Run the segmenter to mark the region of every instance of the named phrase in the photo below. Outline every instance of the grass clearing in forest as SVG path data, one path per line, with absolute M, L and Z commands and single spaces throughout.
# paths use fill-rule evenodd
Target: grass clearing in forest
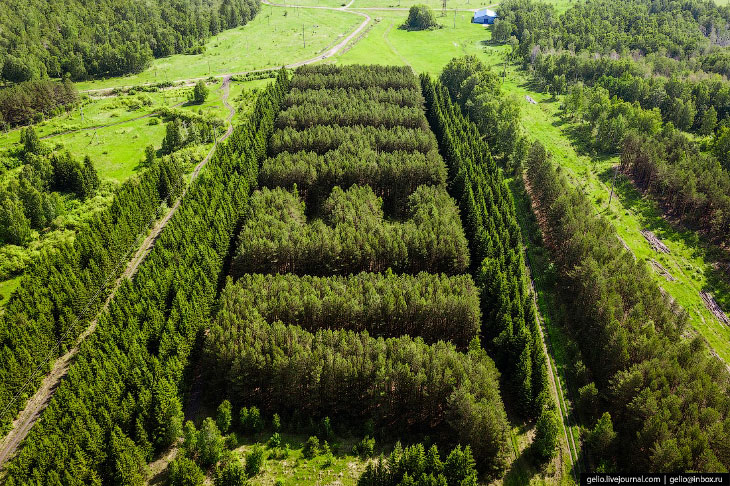
M 188 55 L 180 54 L 154 60 L 149 68 L 137 75 L 78 83 L 77 88 L 81 90 L 161 82 L 279 67 L 285 64 L 313 58 L 351 32 L 363 21 L 363 17 L 351 13 L 320 9 L 299 9 L 262 5 L 261 10 L 254 19 L 244 26 L 224 31 L 208 40 L 205 53 L 198 55 Z
M 609 219 L 638 260 L 648 262 L 653 259 L 661 263 L 676 280 L 669 281 L 650 269 L 660 286 L 688 312 L 690 325 L 699 332 L 726 363 L 730 363 L 730 328 L 720 323 L 705 306 L 699 294 L 700 290 L 710 291 L 725 309 L 730 308 L 730 286 L 720 277 L 720 271 L 714 268 L 713 250 L 693 231 L 680 229 L 667 221 L 653 200 L 643 197 L 625 177 L 619 174 L 611 207 L 608 206 L 613 168 L 620 162 L 618 157 L 592 156 L 578 152 L 579 142 L 573 136 L 573 126 L 562 119 L 560 112 L 560 100 L 531 90 L 523 74 L 512 69 L 504 88 L 523 99 L 528 94 L 537 101 L 536 105 L 525 102 L 523 108 L 523 124 L 532 138 L 540 141 L 553 156 L 553 160 L 567 171 L 570 180 L 589 196 L 597 211 Z M 657 253 L 639 231 L 650 229 L 671 249 L 669 254 Z

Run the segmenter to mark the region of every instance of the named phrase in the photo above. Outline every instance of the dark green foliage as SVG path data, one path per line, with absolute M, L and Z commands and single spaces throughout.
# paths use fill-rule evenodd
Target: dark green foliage
M 528 291 L 524 269 L 520 230 L 516 219 L 513 199 L 489 151 L 476 126 L 463 116 L 458 105 L 451 101 L 447 88 L 424 75 L 422 82 L 429 120 L 442 145 L 442 152 L 447 163 L 454 196 L 460 203 L 462 216 L 475 268 L 475 280 L 482 289 L 483 335 L 489 348 L 494 350 L 497 363 L 504 374 L 512 392 L 517 396 L 525 414 L 536 418 L 545 407 L 553 406 L 547 392 L 547 370 L 531 298 Z M 481 454 L 473 444 L 472 449 L 476 455 Z
M 507 96 L 503 94 L 498 76 L 473 55 L 453 59 L 446 65 L 439 78 L 449 92 L 451 98 L 459 103 L 462 109 L 478 127 L 480 132 L 484 136 L 493 156 L 497 157 L 509 168 L 515 170 L 520 167 L 526 154 L 528 143 L 521 122 L 521 100 L 515 96 Z
M 548 462 L 557 454 L 560 428 L 560 420 L 554 409 L 545 409 L 538 418 L 535 429 L 535 437 L 532 446 L 538 459 L 543 462 Z
M 289 127 L 278 130 L 273 134 L 269 147 L 272 156 L 285 152 L 311 151 L 320 154 L 336 149 L 344 144 L 356 144 L 360 147 L 370 148 L 379 152 L 389 152 L 402 151 L 427 153 L 437 149 L 437 143 L 430 131 L 418 128 L 414 129 L 397 126 L 390 128 L 367 126 L 316 125 L 299 131 Z
M 297 193 L 280 189 L 256 191 L 251 199 L 250 212 L 238 237 L 238 247 L 232 263 L 232 272 L 236 277 L 248 273 L 276 273 L 287 272 L 318 275 L 344 274 L 365 271 L 379 272 L 391 268 L 395 271 L 417 272 L 426 271 L 460 274 L 468 267 L 469 253 L 457 207 L 445 189 L 432 186 L 420 186 L 408 199 L 405 220 L 401 222 L 385 221 L 381 198 L 377 198 L 369 186 L 351 186 L 347 191 L 336 186 L 323 205 L 322 218 L 307 222 L 305 208 Z
M 52 474 L 69 475 L 79 482 L 113 482 L 105 463 L 107 439 L 116 425 L 135 442 L 128 447 L 143 452 L 147 461 L 154 450 L 150 445 L 153 383 L 161 379 L 180 384 L 196 336 L 208 318 L 208 311 L 214 300 L 234 229 L 247 204 L 250 184 L 255 181 L 258 165 L 265 155 L 265 142 L 272 130 L 274 118 L 286 90 L 287 80 L 281 76 L 276 83 L 260 93 L 252 118 L 236 128 L 227 143 L 219 145 L 213 158 L 189 189 L 184 200 L 132 281 L 124 281 L 110 305 L 109 311 L 101 316 L 97 330 L 88 337 L 63 381 L 40 419 L 29 433 L 22 448 L 7 467 L 7 473 L 17 484 L 42 483 Z M 112 207 L 119 217 L 136 214 L 149 203 L 140 198 L 137 210 L 119 211 L 118 203 Z M 16 315 L 12 299 L 3 316 Z M 154 179 L 149 200 L 155 201 L 156 183 Z M 4 377 L 0 381 L 3 385 L 14 383 Z M 192 432 L 186 424 L 185 435 L 189 437 Z M 11 363 L 4 355 L 0 363 Z M 33 310 L 38 304 L 38 299 L 33 299 Z M 76 242 L 89 242 L 77 236 Z M 25 322 L 40 322 L 29 317 Z M 156 177 L 159 172 L 145 172 Z M 97 236 L 94 241 L 108 241 Z
M 443 160 L 436 149 L 426 153 L 416 152 L 380 152 L 370 148 L 348 143 L 321 155 L 313 152 L 280 153 L 276 156 L 265 160 L 262 166 L 259 179 L 261 185 L 268 188 L 281 187 L 291 190 L 295 186 L 308 205 L 319 207 L 335 186 L 345 189 L 353 185 L 369 185 L 377 196 L 383 198 L 386 209 L 399 213 L 404 209 L 407 197 L 421 185 L 444 185 L 446 180 L 446 170 Z
M 223 434 L 227 433 L 231 425 L 232 421 L 232 411 L 231 404 L 228 400 L 224 400 L 219 406 L 217 410 L 216 420 L 216 424 L 219 429 Z
M 256 406 L 250 408 L 246 407 L 242 407 L 240 411 L 239 418 L 241 427 L 244 432 L 250 434 L 256 434 L 261 432 L 265 426 L 259 410 Z
M 52 117 L 72 108 L 78 101 L 78 93 L 74 85 L 67 78 L 61 82 L 45 80 L 28 81 L 0 89 L 0 129 L 5 124 L 10 127 L 30 124 L 37 121 L 38 117 Z
M 123 270 L 117 263 L 127 252 L 139 233 L 147 229 L 160 204 L 169 195 L 158 193 L 157 180 L 164 170 L 175 180 L 180 180 L 182 170 L 178 167 L 161 164 L 149 168 L 140 178 L 134 178 L 121 186 L 110 206 L 90 220 L 87 226 L 78 232 L 72 245 L 64 245 L 55 253 L 44 255 L 25 272 L 19 288 L 7 304 L 0 322 L 0 405 L 5 406 L 30 374 L 50 352 L 53 357 L 60 351 L 52 346 L 59 339 L 63 346 L 69 345 L 86 326 L 89 318 L 103 302 L 107 289 L 92 304 L 81 320 L 76 320 L 87 302 L 98 290 L 102 283 Z M 29 220 L 22 216 L 22 203 L 10 197 L 0 201 L 0 227 L 4 233 L 0 235 L 5 241 L 21 244 L 29 238 Z M 84 178 L 93 179 L 92 172 L 66 154 L 55 154 L 51 159 L 52 170 L 43 169 L 40 159 L 33 163 L 35 172 L 48 172 L 55 181 L 58 167 L 59 180 L 67 177 L 83 186 Z M 22 402 L 16 402 L 2 419 L 4 425 L 8 423 Z M 33 390 L 39 381 L 34 381 L 29 389 Z M 46 222 L 55 215 L 47 213 Z
M 215 476 L 214 481 L 214 486 L 245 486 L 247 478 L 246 470 L 239 461 L 235 460 L 229 462 L 218 471 Z M 246 463 L 248 466 L 248 459 Z
M 432 9 L 426 5 L 412 5 L 409 10 L 409 14 L 406 21 L 402 27 L 407 30 L 416 31 L 425 30 L 429 30 L 442 27 L 437 22 L 434 16 Z
M 162 143 L 161 152 L 164 154 L 169 154 L 191 144 L 208 143 L 213 142 L 215 137 L 215 127 L 218 126 L 219 121 L 214 119 L 208 119 L 197 116 L 178 116 L 180 113 L 176 112 L 170 112 L 168 117 L 173 119 L 166 124 L 166 133 Z
M 196 445 L 196 454 L 198 461 L 202 466 L 207 467 L 211 466 L 217 463 L 220 458 L 224 448 L 224 440 L 215 422 L 212 418 L 208 417 L 203 422 L 197 436 Z
M 344 423 L 361 423 L 370 418 L 379 426 L 387 424 L 393 433 L 399 430 L 422 431 L 454 438 L 470 445 L 481 467 L 490 471 L 502 470 L 506 452 L 506 421 L 499 393 L 495 365 L 478 346 L 471 346 L 468 353 L 459 353 L 452 344 L 441 342 L 428 346 L 420 339 L 405 337 L 385 340 L 345 331 L 319 330 L 315 335 L 295 326 L 287 326 L 280 323 L 269 324 L 256 314 L 236 315 L 225 310 L 231 308 L 227 300 L 231 293 L 223 297 L 219 314 L 207 337 L 205 346 L 210 364 L 207 368 L 211 377 L 223 378 L 227 395 L 237 402 L 259 404 L 265 411 L 273 410 L 289 416 L 296 412 L 304 416 L 319 417 L 326 415 Z
M 336 105 L 319 104 L 316 100 L 303 104 L 292 106 L 281 112 L 277 118 L 276 127 L 281 128 L 289 127 L 297 130 L 319 125 L 362 126 L 369 126 L 390 128 L 398 126 L 414 129 L 427 129 L 427 122 L 420 106 L 414 107 L 408 106 L 404 107 L 388 103 L 381 103 L 370 100 L 350 99 L 343 99 Z
M 168 486 L 198 486 L 203 484 L 206 475 L 194 461 L 186 457 L 178 456 L 168 467 Z
M 302 455 L 307 459 L 311 459 L 315 457 L 319 454 L 319 441 L 318 437 L 314 436 L 310 436 L 305 443 L 302 449 Z
M 368 458 L 372 456 L 374 452 L 375 444 L 375 439 L 369 436 L 366 436 L 359 442 L 353 446 L 353 454 L 360 456 L 362 458 Z
M 528 160 L 527 177 L 535 205 L 544 219 L 543 234 L 555 266 L 557 291 L 565 314 L 565 321 L 576 340 L 587 368 L 595 380 L 600 405 L 598 413 L 610 412 L 599 421 L 594 442 L 588 441 L 588 450 L 595 463 L 616 463 L 620 471 L 653 471 L 724 470 L 730 466 L 730 451 L 726 446 L 730 429 L 730 400 L 727 369 L 718 359 L 712 356 L 700 338 L 682 338 L 687 316 L 679 307 L 663 294 L 644 263 L 635 261 L 620 243 L 610 222 L 596 215 L 592 204 L 585 195 L 569 183 L 562 171 L 554 169 L 544 149 L 536 144 Z M 611 440 L 613 426 L 616 434 L 616 441 Z M 612 450 L 612 443 L 621 446 Z M 693 410 L 690 414 L 679 410 Z
M 412 87 L 399 89 L 389 88 L 385 89 L 378 86 L 373 86 L 366 88 L 352 87 L 348 88 L 292 89 L 284 101 L 284 106 L 289 107 L 300 105 L 308 105 L 315 104 L 325 107 L 335 107 L 347 102 L 376 103 L 390 104 L 405 107 L 421 107 L 424 101 L 418 86 L 415 83 Z
M 341 66 L 330 64 L 310 64 L 297 68 L 297 74 L 291 81 L 291 89 L 345 89 L 352 88 L 363 89 L 375 87 L 382 89 L 418 89 L 418 83 L 410 68 L 405 66 L 400 67 L 375 65 L 364 66 L 360 65 L 353 65 Z
M 276 275 L 246 274 L 234 284 L 230 282 L 223 292 L 221 300 L 227 312 L 240 316 L 255 312 L 270 322 L 279 320 L 286 324 L 298 325 L 309 331 L 325 328 L 341 328 L 360 332 L 366 330 L 373 336 L 394 337 L 407 334 L 420 336 L 427 342 L 449 340 L 464 350 L 471 340 L 478 335 L 481 321 L 479 293 L 471 277 L 466 275 L 452 277 L 422 273 L 415 276 L 386 274 L 361 273 L 353 276 L 329 277 L 298 276 L 290 274 Z
M 152 5 L 142 0 L 115 2 L 106 0 L 89 3 L 77 0 L 10 0 L 3 3 L 5 15 L 0 20 L 0 44 L 7 47 L 0 56 L 1 80 L 18 82 L 47 77 L 59 78 L 68 73 L 72 79 L 77 80 L 100 76 L 114 76 L 140 72 L 148 66 L 153 57 L 162 57 L 185 52 L 221 30 L 245 24 L 260 10 L 258 0 L 225 0 L 221 2 L 202 2 L 191 0 L 163 0 Z
M 245 472 L 247 477 L 251 478 L 259 474 L 263 465 L 265 451 L 260 445 L 256 444 L 252 449 L 246 456 L 245 461 Z
M 376 462 L 370 462 L 361 476 L 358 480 L 358 486 L 398 486 L 402 485 L 425 486 L 477 486 L 477 472 L 474 459 L 468 446 L 463 449 L 459 446 L 452 450 L 444 464 L 441 460 L 438 450 L 434 444 L 426 453 L 421 443 L 402 449 L 399 443 L 386 461 L 382 457 Z
M 199 104 L 203 104 L 206 100 L 209 94 L 209 90 L 204 80 L 199 80 L 195 85 L 192 92 L 192 102 Z
M 79 199 L 85 199 L 93 195 L 100 185 L 100 181 L 97 173 L 89 157 L 85 157 L 83 163 L 73 158 L 69 152 L 53 153 L 50 158 L 53 174 L 50 184 L 51 189 L 63 192 L 73 192 Z
M 623 143 L 621 155 L 621 169 L 628 174 L 640 189 L 650 194 L 664 205 L 666 211 L 690 224 L 703 230 L 715 240 L 724 243 L 729 242 L 730 232 L 730 173 L 727 169 L 730 163 L 723 166 L 714 158 L 700 152 L 699 147 L 689 140 L 687 136 L 666 126 L 663 131 L 654 137 L 634 134 L 627 136 Z M 718 149 L 730 140 L 726 135 L 726 129 L 721 129 L 713 147 L 719 156 Z

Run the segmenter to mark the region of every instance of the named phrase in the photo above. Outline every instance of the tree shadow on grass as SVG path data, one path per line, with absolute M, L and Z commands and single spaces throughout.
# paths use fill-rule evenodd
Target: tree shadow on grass
M 712 292 L 714 297 L 727 313 L 730 308 L 730 252 L 725 248 L 720 247 L 701 234 L 701 229 L 688 226 L 684 223 L 668 220 L 658 203 L 651 196 L 647 197 L 635 186 L 628 176 L 619 172 L 616 178 L 614 189 L 624 208 L 635 216 L 642 228 L 651 231 L 660 239 L 675 242 L 680 242 L 691 251 L 690 257 L 704 259 L 705 267 L 700 269 L 706 279 L 706 283 L 702 290 Z M 610 186 L 614 171 L 613 167 L 608 167 L 597 174 L 599 180 Z

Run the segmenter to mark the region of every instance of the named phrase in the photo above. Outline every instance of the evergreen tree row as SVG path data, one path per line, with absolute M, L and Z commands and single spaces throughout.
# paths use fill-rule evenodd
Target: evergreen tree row
M 422 271 L 451 274 L 460 274 L 469 266 L 469 249 L 456 205 L 443 187 L 421 186 L 408 198 L 406 220 L 402 222 L 391 222 L 384 219 L 381 199 L 377 197 L 369 186 L 353 186 L 346 190 L 336 186 L 323 205 L 322 219 L 307 221 L 304 204 L 297 193 L 278 188 L 271 190 L 266 187 L 252 196 L 248 216 L 238 236 L 238 246 L 232 264 L 232 273 L 238 277 L 246 273 L 287 273 L 322 275 L 356 273 L 361 271 L 378 272 L 391 268 L 395 271 L 415 273 Z
M 385 427 L 393 433 L 426 433 L 444 443 L 460 442 L 471 447 L 477 464 L 483 472 L 498 473 L 504 469 L 507 450 L 507 423 L 499 392 L 496 367 L 475 339 L 466 353 L 459 353 L 452 344 L 441 341 L 429 346 L 419 338 L 404 337 L 384 339 L 344 330 L 319 330 L 314 334 L 295 326 L 278 323 L 269 324 L 256 313 L 241 314 L 224 311 L 219 314 L 206 338 L 205 348 L 209 361 L 206 367 L 213 383 L 222 383 L 233 403 L 258 405 L 266 413 L 276 412 L 287 418 L 297 414 L 317 418 L 328 416 L 344 423 L 361 423 L 369 419 L 378 427 Z M 223 309 L 231 308 L 225 300 L 221 304 Z
M 312 64 L 299 67 L 296 74 L 292 80 L 292 88 L 301 90 L 310 89 L 346 89 L 350 88 L 361 89 L 376 87 L 383 89 L 418 89 L 418 83 L 410 68 L 405 66 L 399 67 L 393 66 L 371 65 L 366 66 L 358 65 L 339 66 L 332 64 Z
M 365 145 L 361 146 L 356 143 L 346 143 L 321 155 L 314 152 L 282 152 L 275 156 L 264 161 L 259 176 L 259 185 L 270 188 L 281 187 L 291 190 L 295 186 L 308 206 L 318 207 L 336 185 L 345 189 L 353 185 L 369 185 L 377 196 L 383 198 L 385 208 L 396 212 L 406 205 L 407 197 L 422 185 L 444 186 L 446 179 L 446 170 L 444 162 L 436 149 L 426 153 L 397 151 L 393 152 L 379 152 Z
M 62 82 L 47 80 L 40 80 L 23 82 L 0 90 L 0 128 L 29 124 L 59 114 L 63 111 L 69 109 L 78 102 L 78 92 L 68 78 L 64 78 Z
M 378 151 L 392 152 L 399 151 L 427 153 L 437 149 L 437 143 L 431 131 L 418 128 L 414 129 L 397 126 L 391 128 L 367 126 L 316 125 L 302 130 L 297 130 L 288 127 L 274 132 L 269 147 L 270 155 L 274 156 L 282 152 L 313 151 L 320 154 L 336 149 L 344 144 L 351 143 L 356 144 L 360 147 L 368 147 Z
M 374 336 L 395 337 L 405 335 L 418 336 L 431 343 L 441 340 L 450 341 L 461 349 L 465 349 L 471 340 L 479 335 L 481 323 L 479 294 L 471 277 L 467 275 L 451 276 L 440 274 L 395 275 L 389 272 L 385 274 L 362 273 L 350 276 L 315 277 L 311 276 L 246 274 L 234 284 L 230 282 L 223 294 L 221 312 L 229 312 L 239 317 L 256 313 L 269 322 L 280 321 L 285 324 L 296 325 L 312 333 L 321 328 L 344 329 L 360 332 L 365 331 Z
M 182 416 L 178 388 L 197 334 L 208 320 L 208 311 L 214 302 L 233 231 L 246 207 L 250 185 L 255 182 L 258 165 L 265 155 L 266 141 L 273 128 L 273 122 L 287 88 L 286 75 L 280 75 L 275 84 L 261 93 L 250 119 L 236 128 L 228 141 L 217 148 L 215 155 L 192 186 L 132 282 L 124 281 L 106 314 L 101 316 L 97 329 L 84 343 L 66 378 L 59 387 L 46 410 L 30 432 L 23 447 L 9 465 L 6 484 L 50 483 L 55 484 L 143 484 L 146 464 L 155 452 L 165 449 L 181 436 Z
M 180 53 L 202 53 L 205 40 L 221 31 L 245 24 L 255 16 L 261 6 L 258 0 L 164 0 L 151 4 L 143 0 L 116 1 L 112 0 L 97 0 L 93 2 L 78 0 L 9 0 L 4 3 L 3 14 L 0 18 L 0 44 L 4 47 L 0 57 L 0 78 L 4 81 L 19 82 L 48 77 L 59 78 L 69 74 L 74 81 L 101 76 L 115 76 L 140 72 L 148 66 L 153 58 L 164 57 Z
M 314 101 L 292 106 L 281 112 L 278 117 L 276 124 L 277 128 L 289 127 L 300 130 L 314 126 L 335 124 L 342 126 L 369 126 L 390 128 L 398 126 L 414 129 L 427 129 L 428 125 L 421 107 L 404 107 L 393 104 L 369 101 L 356 101 L 343 100 L 340 104 L 327 106 L 321 105 Z
M 12 421 L 28 396 L 28 390 L 34 391 L 52 362 L 44 362 L 49 356 L 55 358 L 66 349 L 87 326 L 90 319 L 99 309 L 109 291 L 109 287 L 125 267 L 119 262 L 129 258 L 129 251 L 140 233 L 148 228 L 163 201 L 175 200 L 181 188 L 182 169 L 171 163 L 152 166 L 138 178 L 133 178 L 119 188 L 110 206 L 90 219 L 86 227 L 78 232 L 72 244 L 61 245 L 58 249 L 45 253 L 25 271 L 18 288 L 5 306 L 4 312 L 0 317 L 0 409 L 10 408 L 0 419 L 3 430 Z M 18 401 L 13 399 L 31 377 L 30 385 Z M 40 367 L 41 373 L 34 375 L 34 371 Z
M 562 171 L 554 168 L 544 148 L 535 143 L 528 158 L 527 178 L 534 205 L 545 222 L 542 228 L 545 241 L 557 270 L 556 284 L 566 323 L 577 342 L 584 362 L 579 364 L 581 406 L 591 419 L 586 442 L 589 460 L 605 469 L 628 472 L 726 471 L 730 466 L 730 380 L 725 365 L 711 354 L 700 337 L 685 338 L 686 313 L 661 291 L 643 261 L 636 262 L 622 246 L 611 223 L 596 214 L 588 198 L 570 185 Z
M 518 398 L 524 414 L 535 417 L 548 412 L 554 405 L 549 393 L 545 354 L 542 346 L 533 304 L 528 290 L 524 268 L 520 230 L 516 219 L 513 199 L 477 127 L 463 115 L 458 105 L 451 101 L 447 88 L 423 75 L 421 79 L 427 108 L 427 116 L 441 144 L 441 150 L 448 167 L 453 193 L 459 203 L 472 257 L 475 280 L 482 289 L 483 334 L 487 347 L 493 351 L 497 364 L 506 378 L 510 391 Z
M 478 482 L 478 476 L 471 450 L 468 446 L 462 449 L 459 445 L 451 451 L 443 462 L 437 448 L 434 444 L 426 451 L 424 445 L 419 443 L 409 447 L 402 448 L 399 443 L 386 460 L 381 456 L 377 462 L 369 462 L 365 470 L 358 480 L 357 486 L 476 486 Z
M 390 88 L 385 89 L 378 86 L 373 86 L 365 88 L 357 88 L 356 87 L 327 89 L 328 88 L 292 89 L 285 100 L 285 107 L 289 107 L 304 104 L 315 104 L 325 107 L 337 106 L 343 103 L 362 102 L 387 103 L 405 107 L 421 107 L 424 100 L 418 87 L 394 89 Z

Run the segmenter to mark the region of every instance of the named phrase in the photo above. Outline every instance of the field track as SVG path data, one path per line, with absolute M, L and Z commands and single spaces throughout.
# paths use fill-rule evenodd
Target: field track
M 91 322 L 84 332 L 79 336 L 71 349 L 55 361 L 50 372 L 44 379 L 41 385 L 34 395 L 28 401 L 25 407 L 13 423 L 10 431 L 0 445 L 0 469 L 10 459 L 50 401 L 56 389 L 67 372 L 73 359 L 78 352 L 81 344 L 96 328 L 98 316 L 106 310 L 116 291 L 124 279 L 133 277 L 137 269 L 154 247 L 155 242 L 178 208 L 187 191 L 189 183 L 184 189 L 182 194 L 160 219 L 155 223 L 153 228 L 139 246 L 131 259 L 127 261 L 127 265 L 123 273 L 113 284 L 112 289 L 101 310 Z M 230 76 L 225 76 L 220 88 L 223 92 L 222 100 L 229 112 L 226 122 L 228 126 L 227 130 L 216 142 L 214 146 L 203 160 L 197 165 L 192 173 L 191 182 L 195 180 L 202 169 L 212 157 L 218 143 L 226 140 L 233 132 L 232 119 L 235 113 L 234 109 L 228 102 L 230 83 Z M 136 249 L 132 248 L 127 256 Z

